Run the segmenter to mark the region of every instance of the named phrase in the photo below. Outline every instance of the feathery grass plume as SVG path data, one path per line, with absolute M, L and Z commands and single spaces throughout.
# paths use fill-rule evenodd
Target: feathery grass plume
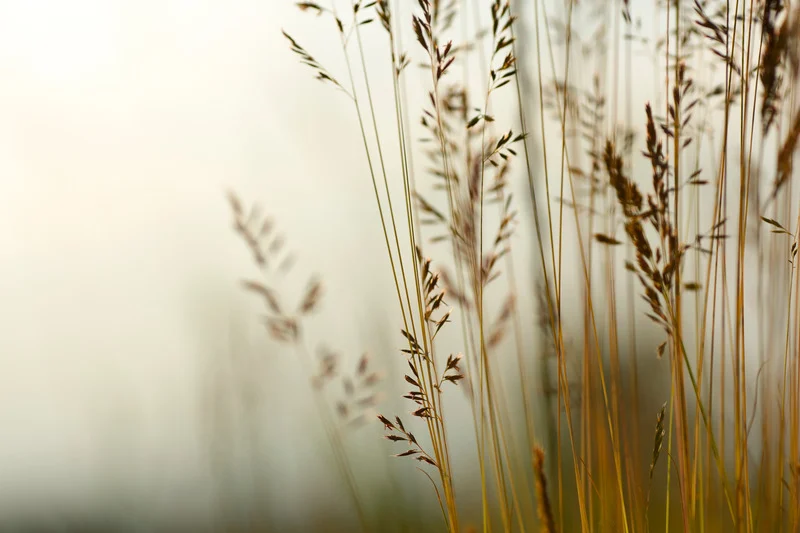
M 764 42 L 760 71 L 760 78 L 763 86 L 761 110 L 762 120 L 762 130 L 765 135 L 773 123 L 778 113 L 778 104 L 781 97 L 780 92 L 783 79 L 783 64 L 788 49 L 789 41 L 786 18 L 780 27 L 776 27 L 776 19 L 783 9 L 782 0 L 765 0 L 763 4 L 762 27 L 762 38 Z
M 790 127 L 780 148 L 777 158 L 777 175 L 774 184 L 771 199 L 776 198 L 781 188 L 787 184 L 792 175 L 794 167 L 793 163 L 795 150 L 800 139 L 800 109 L 795 114 Z
M 382 395 L 378 388 L 383 378 L 383 373 L 370 368 L 370 357 L 364 353 L 359 359 L 355 370 L 348 374 L 341 373 L 340 355 L 325 348 L 319 350 L 319 370 L 312 379 L 312 383 L 316 389 L 326 390 L 329 403 L 335 406 L 338 424 L 341 429 L 354 429 L 363 425 L 370 419 L 371 413 L 381 400 Z M 338 393 L 330 390 L 338 376 L 342 388 Z
M 396 417 L 394 423 L 381 414 L 377 416 L 387 432 L 385 438 L 393 442 L 405 442 L 410 446 L 408 450 L 394 455 L 397 457 L 411 457 L 418 461 L 428 464 L 435 467 L 439 467 L 431 455 L 424 451 L 414 435 L 410 431 L 406 430 L 400 418 Z
M 353 95 L 322 65 L 304 48 L 290 35 L 284 31 L 283 36 L 289 41 L 291 49 L 300 59 L 300 62 L 310 67 L 315 73 L 317 79 L 323 82 L 331 84 L 346 94 L 352 99 Z M 339 21 L 340 31 L 344 30 Z
M 731 13 L 717 3 L 706 0 L 694 0 L 694 11 L 697 17 L 695 24 L 696 28 L 689 27 L 686 35 L 690 36 L 696 31 L 706 40 L 709 51 L 721 59 L 727 70 L 732 74 L 736 74 L 737 79 L 731 79 L 731 98 L 740 94 L 740 88 L 737 84 L 742 76 L 742 69 L 735 48 L 731 43 L 736 35 L 737 28 L 741 34 L 740 26 L 732 21 Z M 714 12 L 710 14 L 707 9 L 716 5 Z
M 448 510 L 442 512 L 451 529 L 456 529 L 457 518 L 454 507 L 454 499 L 445 442 L 441 437 L 444 431 L 444 420 L 441 408 L 442 385 L 446 382 L 456 384 L 465 377 L 459 366 L 462 355 L 449 355 L 444 368 L 439 375 L 433 346 L 437 335 L 448 321 L 452 309 L 447 309 L 444 300 L 445 292 L 439 288 L 440 275 L 431 268 L 431 260 L 423 255 L 422 250 L 418 247 L 415 255 L 423 305 L 424 304 L 419 332 L 420 337 L 413 331 L 402 329 L 401 333 L 409 345 L 400 351 L 407 356 L 408 373 L 403 378 L 413 388 L 403 396 L 416 405 L 411 414 L 427 424 L 432 443 L 433 453 L 426 452 L 411 432 L 407 430 L 398 416 L 392 424 L 383 414 L 378 416 L 387 432 L 386 438 L 395 442 L 405 441 L 412 447 L 406 451 L 398 454 L 397 457 L 410 457 L 438 469 L 444 489 Z M 433 483 L 438 496 L 440 489 Z
M 791 265 L 794 266 L 794 261 L 798 252 L 798 240 L 796 236 L 777 221 L 768 217 L 760 216 L 761 220 L 774 228 L 770 233 L 777 234 L 782 234 L 790 237 L 791 241 L 788 260 Z
M 648 198 L 648 210 L 643 210 L 644 198 L 635 183 L 625 176 L 621 157 L 617 154 L 612 141 L 607 141 L 604 155 L 604 161 L 610 184 L 615 192 L 625 218 L 625 230 L 635 249 L 636 264 L 628 263 L 628 269 L 635 272 L 645 292 L 644 297 L 653 312 L 647 315 L 670 335 L 671 322 L 667 315 L 663 299 L 671 288 L 671 277 L 662 260 L 665 255 L 661 246 L 655 247 L 655 252 L 648 239 L 642 220 L 649 220 L 663 238 L 676 239 L 667 213 L 668 205 L 668 197 L 662 193 L 666 187 L 663 183 L 663 173 L 654 173 L 654 185 L 658 194 Z
M 506 298 L 501 308 L 490 329 L 486 339 L 486 344 L 488 349 L 496 348 L 503 340 L 505 336 L 516 305 L 516 299 L 513 294 L 509 294 Z
M 278 292 L 266 284 L 269 278 L 285 273 L 287 257 L 291 257 L 284 249 L 284 237 L 275 233 L 272 219 L 268 217 L 261 218 L 260 209 L 254 205 L 247 215 L 241 201 L 232 190 L 227 196 L 234 216 L 234 227 L 249 249 L 264 278 L 265 282 L 249 280 L 243 281 L 243 288 L 262 297 L 267 311 L 266 324 L 270 336 L 276 341 L 292 344 L 307 372 L 313 396 L 338 467 L 347 486 L 363 531 L 370 530 L 364 507 L 357 487 L 353 470 L 346 452 L 342 431 L 354 429 L 368 419 L 368 410 L 376 405 L 379 397 L 375 387 L 380 380 L 380 372 L 368 372 L 369 360 L 366 354 L 360 358 L 354 376 L 342 376 L 343 396 L 337 400 L 328 400 L 325 395 L 326 386 L 338 375 L 340 356 L 326 349 L 321 349 L 317 371 L 310 368 L 313 363 L 307 351 L 305 339 L 300 325 L 302 320 L 316 311 L 322 296 L 322 282 L 313 276 L 307 284 L 304 294 L 292 313 L 285 310 Z
M 273 276 L 286 270 L 287 261 L 291 261 L 291 255 L 284 251 L 284 237 L 275 232 L 272 219 L 266 216 L 261 218 L 259 208 L 254 205 L 246 216 L 241 200 L 231 191 L 228 197 L 234 216 L 234 228 L 250 250 L 256 264 L 262 271 L 265 277 Z M 266 281 L 245 280 L 241 283 L 245 289 L 258 295 L 263 299 L 266 309 L 265 324 L 271 336 L 277 341 L 293 343 L 299 339 L 300 329 L 300 318 L 312 312 L 321 292 L 321 283 L 315 280 L 310 281 L 309 291 L 299 305 L 296 312 L 288 312 L 282 304 L 280 296 L 274 288 L 270 287 Z
M 491 130 L 495 120 L 489 111 L 490 97 L 512 81 L 516 73 L 516 61 L 512 52 L 514 41 L 511 30 L 514 20 L 509 3 L 498 0 L 491 1 L 491 51 L 488 61 L 486 88 L 481 107 L 475 107 L 476 114 L 472 114 L 468 90 L 456 84 L 446 84 L 457 56 L 465 60 L 469 46 L 458 47 L 443 38 L 430 5 L 421 0 L 422 14 L 413 18 L 413 26 L 417 41 L 427 54 L 431 71 L 431 87 L 421 121 L 428 135 L 423 141 L 432 147 L 425 152 L 431 162 L 429 170 L 435 182 L 434 189 L 445 191 L 447 210 L 433 208 L 434 201 L 417 193 L 419 210 L 426 216 L 425 220 L 445 230 L 432 238 L 431 242 L 452 242 L 455 276 L 442 269 L 442 278 L 447 280 L 448 289 L 463 312 L 465 324 L 477 323 L 476 331 L 462 327 L 467 365 L 475 367 L 467 376 L 465 389 L 472 404 L 480 465 L 481 478 L 486 478 L 484 446 L 489 446 L 504 527 L 508 527 L 509 519 L 503 454 L 506 447 L 497 422 L 500 407 L 493 391 L 495 378 L 488 362 L 487 349 L 495 348 L 501 337 L 500 329 L 492 330 L 493 338 L 487 338 L 483 291 L 500 275 L 499 261 L 509 253 L 509 240 L 513 230 L 515 213 L 511 208 L 512 197 L 506 190 L 509 160 L 518 154 L 513 145 L 524 140 L 525 134 L 515 134 L 511 128 L 496 136 Z M 486 210 L 494 198 L 502 207 L 501 219 L 493 243 L 484 247 Z M 489 515 L 486 487 L 482 491 L 484 519 Z

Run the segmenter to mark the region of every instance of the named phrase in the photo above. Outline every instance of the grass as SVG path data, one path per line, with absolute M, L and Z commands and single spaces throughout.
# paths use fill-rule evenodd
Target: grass
M 285 33 L 291 51 L 354 112 L 368 171 L 365 184 L 374 193 L 378 218 L 363 222 L 381 233 L 397 300 L 386 303 L 397 316 L 410 415 L 376 414 L 395 453 L 430 482 L 429 498 L 441 509 L 440 530 L 535 531 L 800 531 L 800 313 L 796 262 L 800 216 L 793 157 L 800 137 L 800 109 L 795 92 L 800 44 L 800 7 L 780 0 L 554 1 L 508 2 L 354 0 L 328 3 L 300 2 L 297 7 L 327 22 L 331 45 L 341 47 L 343 72 L 325 68 L 292 32 Z M 265 279 L 245 282 L 265 303 L 267 331 L 274 339 L 294 348 L 310 379 L 312 393 L 361 530 L 378 532 L 389 526 L 366 508 L 346 445 L 377 401 L 381 381 L 364 356 L 349 375 L 335 356 L 310 357 L 302 319 L 314 312 L 323 293 L 320 282 L 312 279 L 297 304 L 287 309 L 270 280 L 277 247 L 270 227 L 230 197 L 237 228 Z M 463 396 L 470 408 L 480 495 L 480 523 L 465 524 L 452 439 L 452 396 Z M 383 66 L 367 64 L 373 40 L 388 50 Z M 373 90 L 375 77 L 392 69 L 389 94 Z M 527 293 L 518 272 L 535 273 L 535 289 Z M 648 57 L 649 73 L 633 72 L 634 57 Z M 344 400 L 326 393 L 331 381 L 343 383 Z M 643 399 L 649 389 L 659 399 L 651 412 Z M 525 340 L 529 329 L 537 329 L 540 343 Z M 378 124 L 384 109 L 393 116 L 390 124 Z M 539 302 L 538 314 L 519 302 Z M 514 364 L 513 387 L 509 383 L 508 363 Z

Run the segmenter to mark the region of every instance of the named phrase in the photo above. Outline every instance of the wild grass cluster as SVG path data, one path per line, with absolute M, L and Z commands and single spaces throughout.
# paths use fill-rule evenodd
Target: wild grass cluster
M 282 294 L 279 272 L 293 273 L 271 221 L 230 195 L 236 228 L 263 276 L 243 284 L 264 302 L 266 332 L 302 363 L 346 492 L 340 505 L 350 507 L 362 531 L 384 531 L 386 517 L 367 508 L 346 442 L 363 438 L 359 426 L 380 423 L 386 436 L 385 452 L 424 477 L 441 516 L 430 528 L 450 531 L 609 532 L 685 531 L 800 532 L 800 289 L 796 267 L 800 221 L 800 195 L 793 160 L 800 136 L 800 103 L 796 89 L 800 57 L 800 6 L 787 0 L 531 0 L 408 0 L 323 0 L 296 4 L 342 53 L 338 67 L 324 66 L 304 43 L 305 27 L 285 29 L 288 49 L 334 95 L 331 101 L 354 114 L 366 168 L 362 183 L 374 196 L 377 217 L 362 223 L 381 235 L 395 299 L 384 304 L 396 321 L 397 351 L 347 360 L 326 350 L 315 356 L 307 342 L 305 320 L 324 298 L 321 280 L 311 279 L 297 302 Z M 470 489 L 479 494 L 480 510 L 466 509 L 452 434 L 454 425 L 471 424 L 478 478 Z M 380 398 L 402 384 L 405 410 L 388 412 Z M 405 371 L 391 387 L 381 378 L 399 363 Z M 391 74 L 390 92 L 374 90 L 376 78 Z M 382 65 L 367 61 L 375 47 L 387 51 Z M 466 403 L 472 417 L 458 417 L 451 406 Z

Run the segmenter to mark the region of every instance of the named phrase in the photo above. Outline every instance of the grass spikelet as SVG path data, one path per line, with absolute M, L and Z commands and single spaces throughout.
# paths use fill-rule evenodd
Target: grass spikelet
M 652 483 L 656 466 L 661 454 L 665 432 L 664 421 L 666 413 L 667 403 L 665 402 L 659 411 L 657 417 L 656 426 L 648 477 L 648 483 L 647 500 L 645 514 L 647 514 L 647 509 L 649 509 L 650 497 L 652 490 Z
M 795 150 L 800 139 L 800 109 L 795 114 L 792 122 L 779 151 L 777 159 L 777 174 L 770 199 L 776 198 L 781 188 L 786 185 L 792 174 L 794 167 L 793 163 Z

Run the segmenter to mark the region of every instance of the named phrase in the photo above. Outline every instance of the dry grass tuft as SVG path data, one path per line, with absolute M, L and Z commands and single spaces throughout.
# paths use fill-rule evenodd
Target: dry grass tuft
M 510 0 L 487 0 L 486 5 L 454 0 L 420 0 L 410 3 L 353 0 L 332 3 L 300 2 L 298 8 L 330 22 L 332 40 L 339 42 L 346 69 L 334 74 L 286 32 L 292 53 L 321 80 L 345 94 L 354 114 L 379 217 L 375 224 L 383 236 L 397 300 L 390 305 L 404 344 L 388 361 L 404 365 L 402 385 L 411 417 L 377 415 L 388 440 L 405 445 L 396 456 L 412 458 L 430 482 L 448 531 L 462 530 L 448 431 L 460 422 L 443 404 L 451 382 L 466 394 L 474 433 L 482 530 L 538 531 L 648 531 L 655 523 L 669 531 L 800 531 L 800 292 L 795 267 L 800 229 L 777 221 L 799 220 L 794 155 L 800 140 L 800 117 L 796 87 L 800 61 L 800 9 L 785 1 L 674 0 L 654 3 L 653 28 L 648 27 L 643 6 L 634 2 L 565 2 L 562 10 L 537 0 L 518 12 Z M 269 335 L 289 346 L 303 347 L 305 318 L 319 311 L 324 291 L 318 277 L 308 280 L 299 298 L 290 298 L 273 278 L 290 271 L 284 241 L 269 220 L 230 195 L 236 230 L 265 276 L 242 284 L 264 302 Z M 359 359 L 352 373 L 331 351 L 323 351 L 310 376 L 345 479 L 358 507 L 359 499 L 338 430 L 362 420 L 376 404 L 383 383 L 367 357 Z M 385 46 L 391 91 L 372 90 L 377 68 L 365 53 L 375 38 Z M 536 282 L 525 288 L 517 280 L 519 242 L 532 244 Z M 656 428 L 639 422 L 647 393 L 658 396 Z M 652 358 L 642 348 L 653 324 L 666 334 L 652 343 Z M 636 94 L 646 69 L 653 75 L 652 93 Z M 533 325 L 543 342 L 533 347 L 524 333 Z M 520 199 L 519 176 L 527 180 L 529 196 Z M 525 316 L 526 301 L 536 301 L 534 316 Z M 508 387 L 510 364 L 519 386 Z M 381 105 L 394 113 L 385 126 Z M 376 37 L 367 25 L 380 21 Z M 644 374 L 644 362 L 659 371 Z M 543 376 L 534 382 L 531 365 Z M 776 173 L 769 185 L 759 178 Z M 767 241 L 763 229 L 779 236 Z M 524 218 L 532 206 L 532 225 Z

